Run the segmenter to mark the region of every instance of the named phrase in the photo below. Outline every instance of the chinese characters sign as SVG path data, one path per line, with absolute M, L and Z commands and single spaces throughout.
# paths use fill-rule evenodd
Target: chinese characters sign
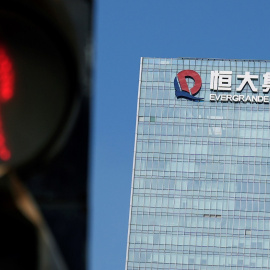
M 256 80 L 260 77 L 257 75 L 253 75 L 249 72 L 245 72 L 244 74 L 237 75 L 237 79 L 240 83 L 236 89 L 236 94 L 210 94 L 210 101 L 213 102 L 221 101 L 222 102 L 232 102 L 237 103 L 235 102 L 252 103 L 269 103 L 269 96 L 263 95 L 258 95 L 258 88 L 255 87 L 254 82 Z M 225 92 L 232 92 L 232 71 L 211 71 L 210 86 L 210 90 L 214 91 Z M 266 72 L 263 76 L 264 82 L 262 86 L 262 90 L 263 94 L 268 93 L 270 89 L 270 72 Z M 246 85 L 250 87 L 252 95 L 244 95 L 240 94 Z

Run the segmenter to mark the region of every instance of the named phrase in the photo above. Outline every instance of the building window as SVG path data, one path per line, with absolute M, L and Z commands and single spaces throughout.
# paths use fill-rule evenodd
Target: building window
M 155 122 L 156 118 L 155 120 L 155 116 L 150 116 L 150 122 Z

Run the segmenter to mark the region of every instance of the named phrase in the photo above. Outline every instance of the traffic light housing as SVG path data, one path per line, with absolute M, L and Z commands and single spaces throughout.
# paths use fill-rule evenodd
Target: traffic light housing
M 63 13 L 59 9 L 59 5 L 47 5 L 48 1 L 27 1 L 9 0 L 7 4 L 1 6 L 0 13 L 0 132 L 0 163 L 6 167 L 18 168 L 41 158 L 45 159 L 52 156 L 65 137 L 76 114 L 81 96 L 81 91 L 77 57 L 76 44 L 72 38 L 72 30 L 67 31 L 68 25 L 62 25 L 64 20 Z M 58 1 L 49 1 L 53 3 Z
M 0 245 L 0 269 L 40 269 L 40 255 L 37 247 L 38 235 L 40 231 L 25 211 L 21 204 L 16 198 L 23 197 L 38 212 L 28 192 L 30 191 L 51 230 L 63 256 L 64 264 L 59 269 L 66 263 L 68 269 L 83 269 L 85 265 L 85 252 L 87 200 L 86 195 L 88 163 L 89 89 L 89 62 L 85 61 L 85 52 L 89 49 L 92 1 L 78 0 L 74 1 L 70 0 L 61 1 L 57 0 L 10 0 L 0 4 L 0 173 L 1 177 L 0 182 L 0 193 L 3 197 L 0 201 L 0 215 L 6 222 L 6 228 L 14 228 L 6 233 L 8 237 L 6 242 L 15 247 L 13 257 L 18 258 L 19 268 L 9 260 L 5 262 L 4 257 L 10 258 L 7 254 L 3 253 Z M 25 244 L 29 253 L 21 252 L 27 238 L 30 242 Z M 81 24 L 77 20 L 83 20 L 84 27 L 89 33 L 82 32 Z M 14 229 L 21 238 L 14 236 Z M 21 189 L 16 189 L 20 184 L 25 187 Z M 18 257 L 15 252 L 20 253 Z

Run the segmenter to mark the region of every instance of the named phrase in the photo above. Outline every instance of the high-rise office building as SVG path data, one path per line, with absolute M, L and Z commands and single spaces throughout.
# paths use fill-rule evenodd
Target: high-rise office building
M 134 160 L 126 266 L 126 270 L 151 270 L 155 269 L 186 270 L 206 270 L 270 269 L 270 133 L 269 116 L 270 62 L 253 60 L 189 59 L 179 58 L 175 59 L 141 58 Z

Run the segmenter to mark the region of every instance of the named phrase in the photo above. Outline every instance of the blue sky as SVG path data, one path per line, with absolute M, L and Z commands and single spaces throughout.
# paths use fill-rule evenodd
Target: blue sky
M 132 169 L 139 71 L 140 57 L 187 57 L 249 59 L 270 59 L 270 37 L 267 29 L 270 23 L 269 17 L 270 1 L 262 0 L 228 0 L 224 1 L 210 0 L 114 0 L 96 0 L 94 48 L 94 102 L 92 154 L 91 199 L 92 204 L 91 217 L 91 251 L 90 264 L 93 270 L 117 270 L 124 269 L 126 249 Z

